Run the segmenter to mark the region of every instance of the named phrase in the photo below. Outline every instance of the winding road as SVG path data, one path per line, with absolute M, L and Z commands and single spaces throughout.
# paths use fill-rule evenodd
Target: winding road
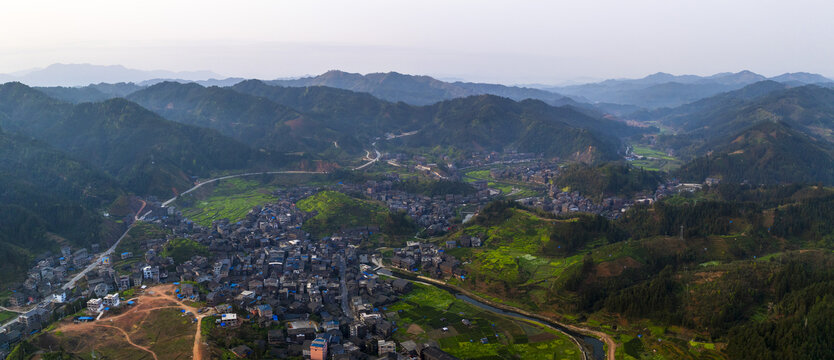
M 187 194 L 207 184 L 215 182 L 221 180 L 242 177 L 260 175 L 283 174 L 324 174 L 327 172 L 313 171 L 302 171 L 289 170 L 285 171 L 280 171 L 258 172 L 247 173 L 223 176 L 203 181 L 197 184 L 191 188 L 178 195 L 171 198 L 162 203 L 161 207 L 165 208 L 173 202 L 180 196 Z
M 376 152 L 376 157 L 374 158 L 370 158 L 371 152 L 366 150 L 366 156 L 365 158 L 369 160 L 368 162 L 364 164 L 353 169 L 354 171 L 359 170 L 361 170 L 377 162 L 381 159 L 381 153 L 376 149 L 375 144 L 377 143 L 373 143 L 374 149 L 375 154 Z

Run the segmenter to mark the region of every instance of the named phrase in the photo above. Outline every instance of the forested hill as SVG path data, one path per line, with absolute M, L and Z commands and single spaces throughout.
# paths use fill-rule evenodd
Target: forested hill
M 708 177 L 720 178 L 724 181 L 735 183 L 748 182 L 755 184 L 814 183 L 834 184 L 834 146 L 830 143 L 815 139 L 783 122 L 762 122 L 726 139 L 716 141 L 717 145 L 713 153 L 698 158 L 684 165 L 677 173 L 681 180 L 699 182 Z
M 99 103 L 86 103 L 74 105 L 55 100 L 38 91 L 18 83 L 8 83 L 0 86 L 0 125 L 9 132 L 19 133 L 42 141 L 78 159 L 83 159 L 116 178 L 129 190 L 139 194 L 149 194 L 169 196 L 178 189 L 182 190 L 191 186 L 191 176 L 207 176 L 213 172 L 248 168 L 260 165 L 276 165 L 277 161 L 238 142 L 212 130 L 176 123 L 165 119 L 131 102 L 121 99 L 114 99 Z
M 387 132 L 400 133 L 413 130 L 419 126 L 425 117 L 423 112 L 415 111 L 415 107 L 402 102 L 395 103 L 377 98 L 367 93 L 357 92 L 324 86 L 292 87 L 272 86 L 258 80 L 249 80 L 234 85 L 233 90 L 266 98 L 279 104 L 293 108 L 306 114 L 312 115 L 326 123 L 328 127 L 338 131 L 361 132 L 377 135 Z
M 609 120 L 590 117 L 569 107 L 554 108 L 537 101 L 516 102 L 508 99 L 490 95 L 482 95 L 440 102 L 427 108 L 430 117 L 417 134 L 400 139 L 399 143 L 407 147 L 418 147 L 449 146 L 468 151 L 501 151 L 511 149 L 588 162 L 600 160 L 612 160 L 618 157 L 620 139 L 601 130 L 600 123 L 608 123 L 615 132 L 619 124 Z
M 297 143 L 296 151 L 326 152 L 335 141 L 347 150 L 360 150 L 375 138 L 390 134 L 417 131 L 416 135 L 391 143 L 398 150 L 410 151 L 419 148 L 441 146 L 467 151 L 500 151 L 512 149 L 586 161 L 615 159 L 620 146 L 620 137 L 635 134 L 642 130 L 602 117 L 590 116 L 571 107 L 554 107 L 537 100 L 516 101 L 492 95 L 474 96 L 445 101 L 429 106 L 415 106 L 381 100 L 365 94 L 324 87 L 293 88 L 272 86 L 253 80 L 240 83 L 231 89 L 205 88 L 195 84 L 163 83 L 135 93 L 129 97 L 163 115 L 185 122 L 213 127 L 253 144 Z M 240 129 L 248 129 L 252 134 L 243 137 Z M 237 113 L 228 109 L 241 109 Z M 234 91 L 246 93 L 234 95 Z
M 48 250 L 57 250 L 59 243 L 78 246 L 87 246 L 91 243 L 101 242 L 107 234 L 100 211 L 123 193 L 114 179 L 84 162 L 74 160 L 40 142 L 5 133 L 0 130 L 0 209 L 0 269 L 0 276 L 5 280 L 17 280 L 24 274 L 32 257 Z
M 127 98 L 171 120 L 197 126 L 215 129 L 226 135 L 256 147 L 278 152 L 318 151 L 331 146 L 333 141 L 339 141 L 339 136 L 314 120 L 289 107 L 276 103 L 265 98 L 235 91 L 230 88 L 212 87 L 207 88 L 193 83 L 184 84 L 173 82 L 163 82 L 131 94 Z

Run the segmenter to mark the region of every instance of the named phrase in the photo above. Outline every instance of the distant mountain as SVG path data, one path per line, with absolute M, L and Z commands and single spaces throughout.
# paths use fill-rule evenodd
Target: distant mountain
M 774 81 L 767 80 L 672 109 L 661 109 L 646 113 L 644 119 L 650 119 L 677 133 L 673 135 L 665 134 L 657 137 L 656 147 L 672 150 L 685 159 L 692 159 L 676 173 L 685 181 L 702 181 L 707 177 L 718 177 L 730 182 L 749 182 L 754 184 L 799 183 L 817 183 L 834 184 L 834 94 L 834 90 L 813 85 L 794 87 Z
M 72 103 L 93 102 L 98 102 L 119 97 L 125 97 L 129 94 L 141 89 L 144 87 L 131 83 L 117 83 L 113 84 L 103 83 L 93 84 L 81 87 L 63 87 L 59 86 L 53 87 L 37 87 L 37 89 L 51 97 L 63 101 Z
M 670 128 L 677 130 L 679 134 L 695 139 L 706 145 L 704 151 L 709 149 L 708 141 L 727 134 L 731 134 L 757 123 L 767 121 L 781 121 L 789 123 L 798 131 L 829 141 L 834 141 L 834 90 L 813 85 L 794 87 L 772 81 L 767 81 L 754 84 L 739 90 L 722 94 L 674 109 L 656 112 L 653 119 Z
M 207 88 L 195 83 L 163 82 L 131 94 L 129 99 L 169 119 L 187 124 L 214 129 L 257 148 L 264 148 L 271 151 L 290 152 L 318 152 L 333 146 L 332 142 L 341 140 L 345 145 L 352 142 L 342 138 L 341 134 L 335 132 L 308 116 L 304 115 L 293 109 L 263 98 L 235 91 L 229 88 L 211 87 Z
M 121 193 L 120 187 L 115 180 L 84 162 L 74 160 L 42 143 L 0 131 L 0 223 L 3 229 L 0 233 L 0 276 L 6 281 L 19 280 L 20 275 L 25 274 L 33 255 L 38 255 L 48 250 L 57 251 L 59 243 L 86 247 L 93 243 L 101 243 L 107 236 L 108 231 L 98 211 L 115 200 Z
M 407 75 L 394 72 L 384 73 L 371 73 L 364 75 L 333 70 L 317 76 L 291 80 L 275 80 L 266 82 L 271 85 L 294 87 L 325 86 L 354 91 L 369 93 L 381 99 L 396 102 L 401 101 L 415 105 L 429 105 L 440 101 L 469 96 L 487 94 L 491 94 L 509 98 L 518 101 L 530 98 L 544 101 L 552 105 L 575 104 L 572 100 L 558 94 L 540 89 L 512 87 L 502 85 L 459 82 L 449 83 L 426 76 Z
M 771 80 L 788 84 L 793 85 L 823 84 L 826 83 L 834 83 L 834 81 L 821 75 L 804 72 L 798 72 L 796 73 L 787 73 L 777 76 L 770 78 Z
M 324 86 L 294 87 L 273 86 L 257 80 L 248 80 L 231 87 L 236 91 L 268 99 L 274 102 L 313 116 L 325 123 L 327 127 L 340 132 L 363 134 L 368 138 L 383 135 L 387 132 L 394 133 L 401 133 L 411 131 L 420 127 L 426 118 L 425 111 L 420 111 L 417 107 L 400 102 L 395 103 L 380 99 L 363 92 L 357 92 Z
M 187 189 L 192 182 L 190 176 L 207 176 L 214 172 L 226 170 L 242 169 L 265 163 L 275 165 L 269 154 L 258 152 L 239 142 L 224 136 L 216 131 L 171 122 L 131 102 L 121 99 L 114 99 L 99 103 L 69 104 L 53 99 L 38 91 L 19 83 L 8 83 L 0 87 L 0 124 L 6 131 L 19 133 L 42 141 L 78 159 L 83 159 L 112 175 L 128 189 L 137 193 L 168 196 L 177 191 Z
M 18 81 L 31 86 L 85 86 L 89 84 L 131 82 L 137 83 L 151 79 L 166 78 L 194 80 L 200 80 L 222 78 L 222 76 L 210 71 L 198 71 L 176 72 L 164 70 L 154 70 L 150 71 L 130 69 L 120 65 L 111 65 L 107 66 L 86 64 L 54 64 L 45 68 L 33 70 L 19 75 L 0 75 L 0 81 L 4 82 L 13 81 Z
M 551 88 L 549 90 L 591 102 L 598 102 L 638 106 L 646 108 L 675 107 L 723 92 L 734 90 L 755 82 L 765 80 L 765 77 L 748 71 L 743 71 L 738 73 L 722 73 L 707 77 L 703 77 L 692 75 L 683 75 L 679 76 L 663 73 L 656 73 L 640 79 L 608 80 L 597 83 Z
M 491 95 L 481 95 L 441 102 L 427 108 L 432 117 L 415 135 L 398 139 L 394 142 L 409 147 L 422 147 L 447 146 L 468 151 L 500 151 L 513 149 L 523 152 L 541 153 L 547 156 L 556 156 L 566 159 L 588 162 L 616 159 L 620 144 L 619 139 L 605 131 L 627 130 L 628 126 L 604 119 L 590 117 L 570 107 L 552 107 L 540 101 L 530 100 L 519 102 Z M 621 132 L 623 136 L 635 130 Z
M 229 87 L 247 79 L 241 78 L 223 78 L 219 79 L 215 78 L 211 78 L 206 80 L 189 80 L 177 78 L 156 78 L 143 81 L 137 84 L 140 86 L 145 87 L 150 86 L 164 82 L 193 83 L 195 83 L 207 87 L 215 86 L 224 87 Z
M 712 153 L 698 158 L 684 165 L 677 173 L 678 177 L 685 181 L 701 182 L 707 177 L 713 177 L 734 183 L 748 182 L 752 184 L 815 183 L 834 184 L 834 149 L 831 143 L 815 139 L 781 121 L 765 121 L 756 124 L 734 135 L 715 140 L 716 144 L 721 144 Z
M 273 86 L 257 80 L 250 80 L 228 88 L 204 88 L 196 84 L 162 83 L 132 94 L 129 98 L 169 118 L 191 124 L 211 127 L 254 145 L 262 146 L 290 144 L 298 151 L 326 152 L 335 147 L 333 141 L 346 151 L 361 152 L 375 137 L 416 131 L 416 135 L 385 143 L 406 150 L 422 147 L 447 146 L 467 151 L 515 149 L 543 153 L 549 156 L 583 159 L 610 159 L 616 157 L 621 136 L 628 136 L 640 131 L 623 123 L 600 117 L 590 116 L 572 107 L 554 107 L 537 100 L 516 101 L 492 95 L 475 96 L 450 100 L 427 106 L 415 106 L 378 99 L 368 94 L 320 86 L 304 87 L 289 87 Z
M 547 88 L 546 89 L 573 97 L 579 101 L 584 101 L 592 103 L 607 103 L 638 106 L 649 109 L 669 107 L 676 107 L 725 92 L 729 92 L 760 81 L 769 80 L 793 86 L 812 84 L 831 84 L 833 81 L 817 74 L 803 73 L 793 73 L 785 74 L 768 79 L 761 75 L 748 71 L 742 71 L 737 73 L 721 73 L 706 77 L 691 75 L 673 75 L 665 73 L 656 73 L 640 79 L 607 80 L 602 82 L 588 84 Z

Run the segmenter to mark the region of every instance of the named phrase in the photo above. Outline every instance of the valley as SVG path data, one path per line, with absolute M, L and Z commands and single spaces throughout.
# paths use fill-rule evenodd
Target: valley
M 685 104 L 617 111 L 531 90 L 534 99 L 495 96 L 521 89 L 456 84 L 472 96 L 408 97 L 374 97 L 366 79 L 330 72 L 322 78 L 287 83 L 249 80 L 223 87 L 165 81 L 135 88 L 117 98 L 75 103 L 52 98 L 79 99 L 93 92 L 82 88 L 36 89 L 15 82 L 0 86 L 0 117 L 3 173 L 0 182 L 19 191 L 2 193 L 1 219 L 11 230 L 0 234 L 6 257 L 3 300 L 3 337 L 13 358 L 105 357 L 110 358 L 288 358 L 306 356 L 323 341 L 332 355 L 354 356 L 444 356 L 485 359 L 723 359 L 808 354 L 825 357 L 825 338 L 799 348 L 793 335 L 775 341 L 768 334 L 810 325 L 816 332 L 827 327 L 834 255 L 828 218 L 834 214 L 828 163 L 834 156 L 827 132 L 831 89 L 821 85 L 785 84 L 770 80 L 735 85 Z M 327 87 L 324 79 L 347 76 L 354 80 L 349 89 Z M 382 81 L 425 83 L 426 79 L 393 74 Z M 116 305 L 95 307 L 106 299 Z

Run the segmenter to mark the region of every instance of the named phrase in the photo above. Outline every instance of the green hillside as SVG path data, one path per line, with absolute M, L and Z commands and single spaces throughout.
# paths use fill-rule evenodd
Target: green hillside
M 719 178 L 725 181 L 737 183 L 748 182 L 755 184 L 800 183 L 815 183 L 834 184 L 834 145 L 813 138 L 782 122 L 763 122 L 730 137 L 714 142 L 721 145 L 717 146 L 712 154 L 698 158 L 682 166 L 675 174 L 684 181 L 701 182 L 708 177 Z
M 33 255 L 38 255 L 47 250 L 57 250 L 60 244 L 79 246 L 88 246 L 93 243 L 102 243 L 109 234 L 109 227 L 99 213 L 122 193 L 115 180 L 85 163 L 74 160 L 39 142 L 0 132 L 0 204 L 0 224 L 3 230 L 0 234 L 0 277 L 7 280 L 19 280 L 26 270 Z
M 226 135 L 257 148 L 281 152 L 312 152 L 317 153 L 333 147 L 332 143 L 339 140 L 338 134 L 325 128 L 314 119 L 304 115 L 291 108 L 276 103 L 267 99 L 235 91 L 229 88 L 213 87 L 204 87 L 194 83 L 184 84 L 173 82 L 163 82 L 128 95 L 129 99 L 171 120 L 191 125 L 215 129 Z
M 131 102 L 121 99 L 115 99 L 100 103 L 86 103 L 75 105 L 60 102 L 17 82 L 0 86 L 0 110 L 5 116 L 0 117 L 0 125 L 10 132 L 15 132 L 35 138 L 78 159 L 82 159 L 115 177 L 128 189 L 137 193 L 167 196 L 176 191 L 190 187 L 192 176 L 207 176 L 213 172 L 262 166 L 273 167 L 281 163 L 268 154 L 252 150 L 244 144 L 226 137 L 215 131 L 171 122 Z
M 354 228 L 364 228 L 370 226 L 379 227 L 381 233 L 390 236 L 413 235 L 416 230 L 412 221 L 405 215 L 400 213 L 394 214 L 380 204 L 367 200 L 357 199 L 336 191 L 323 191 L 297 202 L 298 208 L 305 212 L 316 213 L 311 219 L 305 221 L 302 229 L 319 236 L 324 236 L 343 230 Z

